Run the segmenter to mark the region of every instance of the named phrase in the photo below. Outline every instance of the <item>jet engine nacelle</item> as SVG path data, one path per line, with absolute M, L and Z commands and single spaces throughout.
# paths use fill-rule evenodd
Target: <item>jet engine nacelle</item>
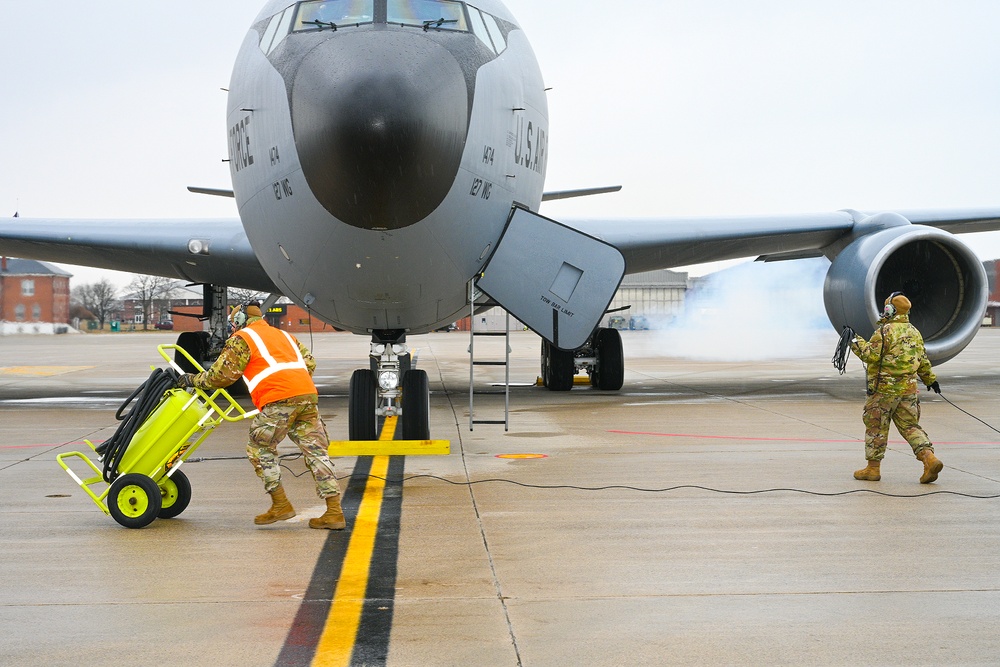
M 900 216 L 892 216 L 898 220 L 892 226 L 857 238 L 836 256 L 827 275 L 824 287 L 824 302 L 831 322 L 839 331 L 845 324 L 867 338 L 872 334 L 882 311 L 885 298 L 894 291 L 902 291 L 912 303 L 911 322 L 923 335 L 927 355 L 933 364 L 943 363 L 960 353 L 973 339 L 982 323 L 989 293 L 985 269 L 975 254 L 952 234 L 935 228 L 911 225 Z

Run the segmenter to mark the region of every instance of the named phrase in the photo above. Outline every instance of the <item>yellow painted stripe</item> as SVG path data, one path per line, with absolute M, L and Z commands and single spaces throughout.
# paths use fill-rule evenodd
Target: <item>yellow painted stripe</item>
M 15 367 L 0 367 L 0 375 L 22 376 L 29 377 L 47 377 L 95 368 L 92 366 L 17 366 Z
M 380 441 L 390 441 L 394 439 L 398 417 L 394 416 L 390 416 L 385 419 L 382 431 L 379 438 Z
M 350 541 L 325 627 L 318 643 L 313 665 L 319 667 L 349 667 L 364 603 L 385 485 L 384 480 L 388 470 L 390 457 L 378 457 L 373 459 L 369 477 L 352 530 Z

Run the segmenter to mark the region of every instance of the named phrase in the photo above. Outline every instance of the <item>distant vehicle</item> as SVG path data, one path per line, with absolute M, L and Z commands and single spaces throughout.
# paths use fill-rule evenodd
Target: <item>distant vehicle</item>
M 629 329 L 634 330 L 647 330 L 650 328 L 648 319 L 645 316 L 637 315 L 630 318 L 629 325 Z
M 441 332 L 450 332 L 458 329 L 455 323 L 453 323 L 448 325 L 441 327 L 434 331 Z
M 608 323 L 609 328 L 622 330 L 627 328 L 626 319 L 622 316 L 618 315 L 614 315 L 609 318 Z
M 155 329 L 160 330 L 173 330 L 174 326 L 172 321 L 161 321 L 155 324 Z

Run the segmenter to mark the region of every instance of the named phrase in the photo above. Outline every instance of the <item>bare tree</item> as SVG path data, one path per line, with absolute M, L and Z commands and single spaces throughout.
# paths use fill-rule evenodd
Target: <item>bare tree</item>
M 229 288 L 228 293 L 228 298 L 229 302 L 238 304 L 245 303 L 252 301 L 257 301 L 263 303 L 266 297 L 263 293 L 245 288 Z
M 111 314 L 120 309 L 118 294 L 118 288 L 106 277 L 95 283 L 80 285 L 72 289 L 71 300 L 74 305 L 79 305 L 94 315 L 99 320 L 99 327 L 102 331 L 105 323 Z
M 141 303 L 143 318 L 143 330 L 148 330 L 148 325 L 151 318 L 154 300 L 160 299 L 169 299 L 176 286 L 176 281 L 165 277 L 136 274 L 127 287 L 136 301 Z

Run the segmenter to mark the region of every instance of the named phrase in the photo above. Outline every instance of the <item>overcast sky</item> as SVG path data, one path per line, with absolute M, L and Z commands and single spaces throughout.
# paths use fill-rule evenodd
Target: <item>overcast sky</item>
M 852 209 L 1000 207 L 1000 3 L 995 0 L 635 0 L 623 4 L 585 0 L 508 0 L 537 53 L 550 94 L 550 154 L 547 190 L 616 184 L 626 188 L 619 194 L 546 204 L 542 212 L 554 218 L 786 213 Z M 85 218 L 236 217 L 232 200 L 189 194 L 187 184 L 230 188 L 226 158 L 225 93 L 236 51 L 261 4 L 248 0 L 175 0 L 165 2 L 50 0 L 44 3 L 0 0 L 0 56 L 2 63 L 0 215 Z M 964 237 L 983 258 L 1000 257 L 1000 233 Z M 75 270 L 78 280 L 91 281 L 94 274 Z

